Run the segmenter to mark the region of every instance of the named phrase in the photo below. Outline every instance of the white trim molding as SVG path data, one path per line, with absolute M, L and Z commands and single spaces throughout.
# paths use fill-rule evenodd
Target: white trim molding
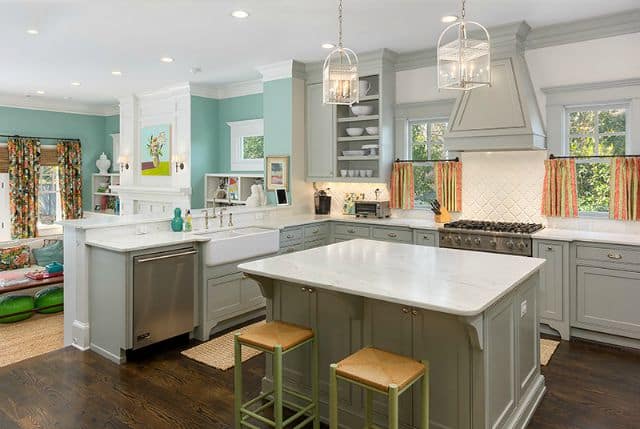
M 0 94 L 0 106 L 14 108 L 44 111 L 95 116 L 113 116 L 119 113 L 118 105 L 114 103 L 113 105 L 84 103 L 72 100 L 64 100 L 12 94 Z
M 262 80 L 249 80 L 251 81 L 238 82 L 216 86 L 197 83 L 191 83 L 191 95 L 196 96 L 213 99 L 224 99 L 259 94 L 263 93 L 263 84 Z
M 297 78 L 304 79 L 305 65 L 294 60 L 287 60 L 276 63 L 257 67 L 258 71 L 262 76 L 262 81 L 265 82 L 276 80 L 291 78 Z
M 264 171 L 264 158 L 256 159 L 244 159 L 243 154 L 243 143 L 245 137 L 256 136 L 264 136 L 264 119 L 254 119 L 241 121 L 227 122 L 227 124 L 230 128 L 230 167 L 232 171 Z

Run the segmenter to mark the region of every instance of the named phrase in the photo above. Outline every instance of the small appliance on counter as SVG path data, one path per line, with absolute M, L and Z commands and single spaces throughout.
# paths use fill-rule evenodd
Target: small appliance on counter
M 355 201 L 355 213 L 356 217 L 363 217 L 388 218 L 391 214 L 389 205 L 389 201 L 369 201 L 362 200 L 358 201 Z
M 317 190 L 314 194 L 314 198 L 315 212 L 316 215 L 326 215 L 330 214 L 331 208 L 331 196 L 324 190 Z

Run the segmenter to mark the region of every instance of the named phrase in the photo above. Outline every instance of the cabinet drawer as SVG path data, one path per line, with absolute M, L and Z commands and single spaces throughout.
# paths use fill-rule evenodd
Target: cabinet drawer
M 611 263 L 631 264 L 640 266 L 640 250 L 633 250 L 629 248 L 610 246 L 593 246 L 577 245 L 576 254 L 578 260 L 582 260 L 597 261 Z
M 577 266 L 577 289 L 576 318 L 577 324 L 587 328 L 593 326 L 604 332 L 635 338 L 640 338 L 640 312 L 637 305 L 640 301 L 640 273 L 627 271 L 583 266 Z
M 317 240 L 305 240 L 304 245 L 304 250 L 313 248 L 327 245 L 327 241 L 325 237 L 321 239 Z
M 335 234 L 337 235 L 354 237 L 369 238 L 370 236 L 370 227 L 368 226 L 345 224 L 340 223 L 335 225 Z
M 437 246 L 436 232 L 432 231 L 418 230 L 414 230 L 414 242 L 416 245 L 429 246 L 433 247 Z
M 280 233 L 280 243 L 301 242 L 303 238 L 304 231 L 302 227 L 297 227 L 295 228 L 289 228 L 283 229 Z
M 279 254 L 282 254 L 291 253 L 299 251 L 304 250 L 304 246 L 301 242 L 300 244 L 295 244 L 282 246 L 280 249 Z
M 413 235 L 411 230 L 407 229 L 396 229 L 375 227 L 373 229 L 373 238 L 377 240 L 392 241 L 396 242 L 413 243 Z
M 314 241 L 323 238 L 328 235 L 328 229 L 329 227 L 327 223 L 318 224 L 308 225 L 304 227 L 304 235 L 305 241 L 310 241 L 308 240 Z

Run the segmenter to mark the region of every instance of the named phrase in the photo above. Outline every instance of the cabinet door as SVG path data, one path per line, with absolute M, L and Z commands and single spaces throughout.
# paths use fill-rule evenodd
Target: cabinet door
M 433 247 L 437 247 L 437 233 L 433 231 L 418 230 L 414 230 L 414 244 L 419 245 Z
M 262 307 L 266 305 L 266 300 L 262 294 L 260 287 L 256 281 L 252 279 L 248 278 L 242 278 L 241 281 L 241 298 L 244 309 L 249 309 L 258 307 Z
M 363 344 L 390 351 L 406 356 L 412 356 L 412 315 L 409 307 L 376 300 L 365 300 L 365 320 Z M 399 413 L 401 426 L 406 428 L 412 427 L 413 417 L 413 410 L 412 395 L 406 393 L 400 396 Z M 374 420 L 383 427 L 387 426 L 387 415 L 388 406 L 386 396 L 374 395 Z
M 640 311 L 638 307 L 640 300 L 640 273 L 627 271 L 583 266 L 577 266 L 577 291 L 576 314 L 577 324 L 587 328 L 596 328 L 604 332 L 635 338 L 640 338 Z
M 208 320 L 223 320 L 236 313 L 242 310 L 242 296 L 241 285 L 242 275 L 238 273 L 222 277 L 208 280 L 207 284 L 208 290 L 207 310 L 208 314 Z
M 322 101 L 322 84 L 307 85 L 306 125 L 307 131 L 306 147 L 307 159 L 307 178 L 314 179 L 330 179 L 334 177 L 335 148 L 335 107 L 332 105 L 324 105 Z
M 547 260 L 543 267 L 540 286 L 540 296 L 539 300 L 540 308 L 540 316 L 543 318 L 556 320 L 560 321 L 564 319 L 563 308 L 563 283 L 565 266 L 564 265 L 563 245 L 561 243 L 545 242 L 537 242 L 537 257 Z

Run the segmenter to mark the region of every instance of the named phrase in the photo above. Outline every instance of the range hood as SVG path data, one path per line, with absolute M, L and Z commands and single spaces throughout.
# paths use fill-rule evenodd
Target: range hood
M 490 87 L 483 87 L 459 93 L 449 120 L 449 129 L 444 139 L 448 151 L 496 151 L 546 149 L 546 136 L 533 85 L 524 56 L 523 44 L 530 27 L 524 22 L 499 28 L 495 37 L 492 31 L 492 83 Z

